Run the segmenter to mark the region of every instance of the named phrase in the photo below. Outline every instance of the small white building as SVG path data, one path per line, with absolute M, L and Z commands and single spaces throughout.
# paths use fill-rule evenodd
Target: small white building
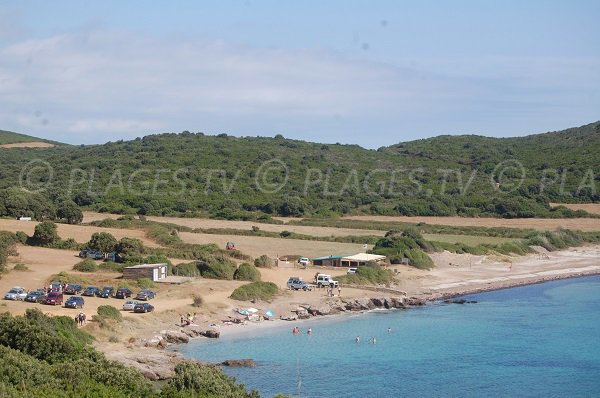
M 168 267 L 166 263 L 160 263 L 156 264 L 144 264 L 126 267 L 124 268 L 123 273 L 123 279 L 133 279 L 148 278 L 155 282 L 165 279 L 167 276 L 167 271 Z
M 379 263 L 384 262 L 387 256 L 364 253 L 360 253 L 350 256 L 346 256 L 341 258 L 341 267 L 354 267 L 363 266 L 372 261 Z

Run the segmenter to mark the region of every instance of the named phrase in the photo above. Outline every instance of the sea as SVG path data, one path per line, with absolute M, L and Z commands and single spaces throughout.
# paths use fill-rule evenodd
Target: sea
M 600 276 L 555 281 L 466 296 L 464 298 L 478 303 L 462 304 L 433 303 L 424 307 L 407 310 L 378 310 L 360 314 L 326 317 L 301 323 L 282 322 L 283 326 L 257 331 L 256 335 L 226 334 L 219 340 L 200 339 L 177 349 L 187 357 L 207 361 L 249 358 L 256 361 L 257 366 L 252 368 L 224 368 L 225 372 L 250 389 L 256 389 L 262 397 L 271 397 L 279 393 L 297 397 L 587 397 L 600 397 Z M 297 324 L 303 333 L 294 336 L 290 331 Z M 306 334 L 310 326 L 312 334 Z

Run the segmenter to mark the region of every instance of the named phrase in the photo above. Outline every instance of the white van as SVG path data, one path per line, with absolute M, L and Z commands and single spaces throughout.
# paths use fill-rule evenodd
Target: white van
M 309 265 L 310 265 L 310 260 L 306 257 L 300 257 L 298 261 L 298 262 L 301 266 L 305 267 Z
M 324 274 L 317 274 L 315 282 L 319 288 L 322 287 L 327 286 L 334 287 L 334 288 L 338 286 L 338 281 L 332 279 L 330 275 Z

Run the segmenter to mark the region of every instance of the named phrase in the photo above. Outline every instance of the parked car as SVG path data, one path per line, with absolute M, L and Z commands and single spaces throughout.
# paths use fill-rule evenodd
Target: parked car
M 35 303 L 40 303 L 44 301 L 46 297 L 46 292 L 42 289 L 38 289 L 34 291 L 30 291 L 25 298 L 25 301 Z
M 83 308 L 85 303 L 84 298 L 80 296 L 70 296 L 64 304 L 65 308 L 72 308 L 76 309 L 79 308 Z
M 104 253 L 97 251 L 89 249 L 84 249 L 79 252 L 79 257 L 82 258 L 88 258 L 96 260 L 104 259 Z
M 122 263 L 124 262 L 124 258 L 119 255 L 119 254 L 115 252 L 110 252 L 112 253 L 108 253 L 105 260 L 117 263 Z
M 287 282 L 287 286 L 289 289 L 296 290 L 301 290 L 308 291 L 312 290 L 312 285 L 309 284 L 300 278 L 298 277 L 290 277 L 288 281 Z
M 103 290 L 97 290 L 96 293 L 97 296 L 103 298 L 108 298 L 113 296 L 114 294 L 114 288 L 111 286 L 105 286 L 101 289 Z
M 129 300 L 125 302 L 122 307 L 124 311 L 129 311 L 133 310 L 136 305 L 139 304 L 137 301 L 131 300 Z
M 146 290 L 142 290 L 136 295 L 135 299 L 137 300 L 141 300 L 146 301 L 155 298 L 156 294 L 153 291 L 145 289 Z
M 13 288 L 9 290 L 10 291 L 6 293 L 4 297 L 5 300 L 24 300 L 26 297 L 28 293 L 27 292 L 24 288 L 20 287 L 13 287 Z
M 153 306 L 149 303 L 137 303 L 134 307 L 133 311 L 136 313 L 144 313 L 151 312 L 154 310 L 154 306 Z
M 78 255 L 81 258 L 87 258 L 87 254 L 89 250 L 90 249 L 84 249 L 80 251 Z
M 59 292 L 49 292 L 43 302 L 43 304 L 52 305 L 61 305 L 63 302 L 63 293 Z
M 318 287 L 321 288 L 319 287 L 329 286 L 333 288 L 338 286 L 338 281 L 332 279 L 330 275 L 324 274 L 318 274 L 315 281 Z
M 64 290 L 64 294 L 72 295 L 79 294 L 82 290 L 82 286 L 78 284 L 69 284 Z
M 306 257 L 300 257 L 298 261 L 298 265 L 299 264 L 304 267 L 306 267 L 310 265 L 310 260 Z
M 63 290 L 63 286 L 60 282 L 56 281 L 55 281 L 50 284 L 50 291 L 53 292 L 62 292 Z
M 357 272 L 357 268 L 348 268 L 347 273 L 348 274 L 356 274 Z
M 99 288 L 95 286 L 90 286 L 86 287 L 82 294 L 82 296 L 94 296 L 98 293 L 95 292 L 99 291 Z
M 116 292 L 114 297 L 118 299 L 123 299 L 131 297 L 133 293 L 132 292 L 129 288 L 118 288 Z

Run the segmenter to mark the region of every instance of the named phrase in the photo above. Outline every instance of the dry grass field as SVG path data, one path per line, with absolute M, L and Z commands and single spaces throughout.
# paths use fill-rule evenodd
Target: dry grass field
M 256 257 L 265 254 L 272 258 L 279 257 L 283 255 L 300 255 L 309 257 L 313 257 L 333 255 L 350 255 L 365 251 L 361 244 L 342 243 L 291 239 L 286 239 L 263 237 L 208 234 L 182 232 L 178 235 L 185 243 L 204 244 L 213 243 L 224 249 L 226 242 L 231 241 L 235 242 L 237 249 L 246 254 Z
M 460 243 L 465 244 L 471 246 L 476 246 L 480 244 L 490 244 L 494 245 L 501 244 L 507 242 L 512 242 L 520 240 L 515 238 L 492 237 L 482 236 L 467 235 L 453 234 L 424 234 L 423 236 L 426 240 L 433 241 L 451 243 Z
M 600 204 L 595 203 L 593 204 L 567 204 L 555 203 L 551 203 L 549 204 L 553 207 L 563 206 L 572 210 L 583 210 L 589 212 L 587 213 L 596 214 L 600 214 Z
M 148 220 L 165 223 L 170 223 L 191 228 L 225 228 L 251 231 L 253 226 L 257 226 L 263 231 L 280 233 L 286 231 L 313 236 L 327 237 L 330 236 L 364 236 L 368 235 L 383 236 L 386 231 L 378 230 L 354 229 L 346 228 L 320 227 L 288 225 L 268 224 L 249 221 L 236 221 L 194 218 L 147 216 Z M 91 212 L 84 212 L 84 222 L 88 222 L 106 219 L 107 218 L 117 218 L 121 215 Z
M 600 219 L 587 218 L 567 219 L 544 219 L 532 218 L 510 219 L 488 218 L 445 217 L 425 216 L 421 217 L 417 216 L 413 217 L 403 216 L 350 216 L 343 218 L 346 220 L 354 220 L 380 222 L 426 223 L 433 225 L 464 226 L 489 227 L 499 227 L 544 230 L 554 230 L 560 228 L 587 231 L 595 231 L 600 230 Z
M 22 143 L 4 144 L 0 145 L 0 148 L 43 148 L 54 147 L 55 145 L 50 143 L 42 142 L 24 142 L 26 143 Z

